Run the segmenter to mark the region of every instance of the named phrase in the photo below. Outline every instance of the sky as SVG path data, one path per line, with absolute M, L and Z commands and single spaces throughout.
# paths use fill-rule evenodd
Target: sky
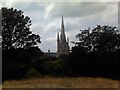
M 29 16 L 32 22 L 31 29 L 32 32 L 36 34 L 39 34 L 41 38 L 41 44 L 38 44 L 38 45 L 43 52 L 47 52 L 50 48 L 51 52 L 56 52 L 57 50 L 57 33 L 60 32 L 61 23 L 62 19 L 62 15 L 63 13 L 65 31 L 66 35 L 69 39 L 69 41 L 70 47 L 75 46 L 70 42 L 73 41 L 77 41 L 76 37 L 74 36 L 79 33 L 80 29 L 85 29 L 89 27 L 91 27 L 92 28 L 97 26 L 98 25 L 103 25 L 118 26 L 118 5 L 117 0 L 114 1 L 112 0 L 107 1 L 109 0 L 94 1 L 86 0 L 86 2 L 85 2 L 82 0 L 67 0 L 61 1 L 57 0 L 40 0 L 42 1 L 37 0 L 35 1 L 29 0 L 29 2 L 24 0 L 25 1 L 21 0 L 1 0 L 0 7 L 6 7 L 10 8 L 12 7 L 15 9 L 21 10 L 23 11 L 25 16 Z

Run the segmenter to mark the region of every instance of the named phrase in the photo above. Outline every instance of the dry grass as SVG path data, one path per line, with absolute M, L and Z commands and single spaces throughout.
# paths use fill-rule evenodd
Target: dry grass
M 49 77 L 45 77 L 43 78 L 32 79 L 20 80 L 16 81 L 16 80 L 9 81 L 5 81 L 3 84 L 3 88 L 118 88 L 118 81 L 116 80 L 107 79 L 103 78 L 86 78 L 82 77 L 78 78 L 79 77 L 75 78 L 61 78 Z
M 2 90 L 2 85 L 0 83 L 0 90 Z

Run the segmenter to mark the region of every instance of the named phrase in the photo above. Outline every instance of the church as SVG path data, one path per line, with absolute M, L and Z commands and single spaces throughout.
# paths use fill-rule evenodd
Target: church
M 57 57 L 62 56 L 60 55 L 65 55 L 69 54 L 70 50 L 69 49 L 69 41 L 68 36 L 66 40 L 66 38 L 64 25 L 63 14 L 62 16 L 61 28 L 61 32 L 59 33 L 58 31 L 57 42 Z
M 49 51 L 45 53 L 44 56 L 45 56 L 48 57 L 46 56 L 51 57 L 58 57 L 62 55 L 66 55 L 69 54 L 70 50 L 69 49 L 69 40 L 67 36 L 66 38 L 64 25 L 63 14 L 62 16 L 62 20 L 61 25 L 60 32 L 58 32 L 57 41 L 57 53 L 55 52 L 50 52 L 50 50 L 47 50 Z

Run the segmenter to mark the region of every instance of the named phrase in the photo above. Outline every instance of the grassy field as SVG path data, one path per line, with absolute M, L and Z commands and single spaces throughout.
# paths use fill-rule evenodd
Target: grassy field
M 28 79 L 24 80 L 20 80 L 16 81 L 16 80 L 7 81 L 3 82 L 3 88 L 118 88 L 118 81 L 116 80 L 107 79 L 103 78 L 86 78 L 82 77 L 72 78 L 68 78 L 66 77 L 62 78 L 48 77 L 44 77 L 44 78 Z

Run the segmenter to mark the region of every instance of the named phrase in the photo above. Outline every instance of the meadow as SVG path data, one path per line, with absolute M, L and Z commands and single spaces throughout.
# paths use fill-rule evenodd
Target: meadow
M 119 82 L 118 80 L 114 80 L 98 77 L 94 78 L 88 77 L 89 78 L 85 77 L 70 77 L 72 78 L 64 77 L 49 77 L 45 76 L 47 77 L 39 78 L 26 79 L 20 80 L 12 80 L 4 81 L 2 87 L 5 88 L 117 88 L 119 87 L 118 82 Z

